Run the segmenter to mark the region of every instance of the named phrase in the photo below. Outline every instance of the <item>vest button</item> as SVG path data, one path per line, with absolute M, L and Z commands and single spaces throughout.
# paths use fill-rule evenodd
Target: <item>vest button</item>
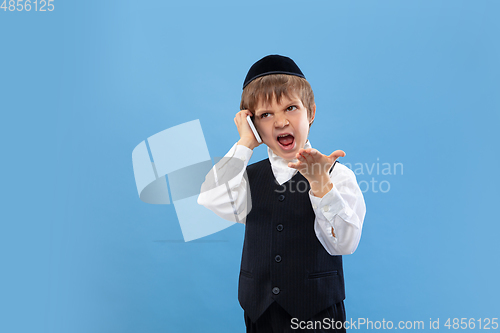
M 280 263 L 282 259 L 280 255 L 276 255 L 275 257 L 275 261 L 279 263 L 279 261 Z
M 283 229 L 283 225 L 282 224 L 278 224 L 276 228 L 280 233 Z
M 286 197 L 282 194 L 278 197 L 279 201 L 283 201 L 285 198 Z
M 278 287 L 274 287 L 272 290 L 273 294 L 278 295 L 280 293 L 280 289 Z

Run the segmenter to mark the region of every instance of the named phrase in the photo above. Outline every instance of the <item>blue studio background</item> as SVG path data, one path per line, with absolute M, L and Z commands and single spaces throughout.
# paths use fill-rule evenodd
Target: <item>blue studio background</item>
M 355 254 L 344 257 L 347 318 L 366 318 L 373 321 L 425 321 L 440 319 L 441 332 L 447 318 L 500 318 L 499 264 L 498 165 L 500 90 L 499 2 L 495 1 L 256 1 L 243 3 L 216 1 L 54 1 L 53 12 L 0 10 L 1 45 L 0 78 L 2 200 L 0 243 L 0 332 L 96 333 L 101 332 L 244 332 L 243 313 L 237 299 L 237 286 L 244 227 L 236 224 L 220 232 L 185 244 L 173 205 L 150 205 L 139 200 L 130 157 L 135 146 L 150 136 L 170 127 L 199 118 L 211 157 L 223 156 L 239 137 L 232 118 L 239 109 L 242 82 L 250 66 L 264 55 L 276 53 L 293 57 L 316 91 L 317 115 L 310 134 L 311 144 L 324 153 L 343 148 L 348 155 L 340 161 L 351 165 L 364 192 L 367 210 L 361 242 Z M 255 149 L 252 162 L 268 157 L 264 145 Z

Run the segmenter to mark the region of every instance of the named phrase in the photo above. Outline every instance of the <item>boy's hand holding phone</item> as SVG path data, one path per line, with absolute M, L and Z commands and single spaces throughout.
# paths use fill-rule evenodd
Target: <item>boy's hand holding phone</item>
M 249 110 L 240 110 L 236 115 L 234 119 L 236 125 L 240 136 L 240 140 L 236 143 L 245 146 L 252 150 L 259 145 L 263 142 L 258 142 L 247 120 L 247 116 L 253 116 Z
M 321 153 L 317 150 L 312 148 L 300 149 L 296 156 L 298 162 L 294 163 L 292 162 L 288 163 L 288 167 L 296 169 L 307 179 L 311 187 L 312 194 L 317 197 L 322 197 L 332 189 L 333 185 L 330 180 L 329 171 L 331 167 L 337 158 L 346 156 L 345 152 L 341 150 L 337 150 L 328 156 Z

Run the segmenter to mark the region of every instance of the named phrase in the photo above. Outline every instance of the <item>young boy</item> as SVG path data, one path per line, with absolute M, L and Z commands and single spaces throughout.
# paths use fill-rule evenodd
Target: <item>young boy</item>
M 299 68 L 291 58 L 270 54 L 252 65 L 245 79 L 240 108 L 234 119 L 240 136 L 239 140 L 206 178 L 198 202 L 225 219 L 246 224 L 239 283 L 239 301 L 244 311 L 247 332 L 295 332 L 299 331 L 330 332 L 346 332 L 342 325 L 346 319 L 343 301 L 345 297 L 342 263 L 342 255 L 352 254 L 358 246 L 365 213 L 365 203 L 353 172 L 335 160 L 346 155 L 339 149 L 327 156 L 312 148 L 307 138 L 316 110 L 312 89 Z M 247 115 L 252 116 L 256 128 L 267 148 L 269 158 L 247 166 L 254 148 L 259 145 L 246 119 Z M 234 169 L 239 163 L 227 163 L 231 161 L 240 161 L 240 169 Z

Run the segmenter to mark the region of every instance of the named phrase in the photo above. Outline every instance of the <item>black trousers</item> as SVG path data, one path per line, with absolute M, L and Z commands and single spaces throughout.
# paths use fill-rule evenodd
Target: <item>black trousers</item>
M 342 301 L 324 310 L 305 321 L 301 321 L 291 316 L 280 306 L 274 301 L 265 312 L 253 323 L 245 312 L 244 315 L 247 333 L 281 333 L 304 332 L 312 332 L 316 333 L 329 332 L 346 332 L 344 326 L 338 329 L 334 328 L 337 321 L 345 322 L 346 318 L 344 302 Z M 337 324 L 339 328 L 341 324 Z

